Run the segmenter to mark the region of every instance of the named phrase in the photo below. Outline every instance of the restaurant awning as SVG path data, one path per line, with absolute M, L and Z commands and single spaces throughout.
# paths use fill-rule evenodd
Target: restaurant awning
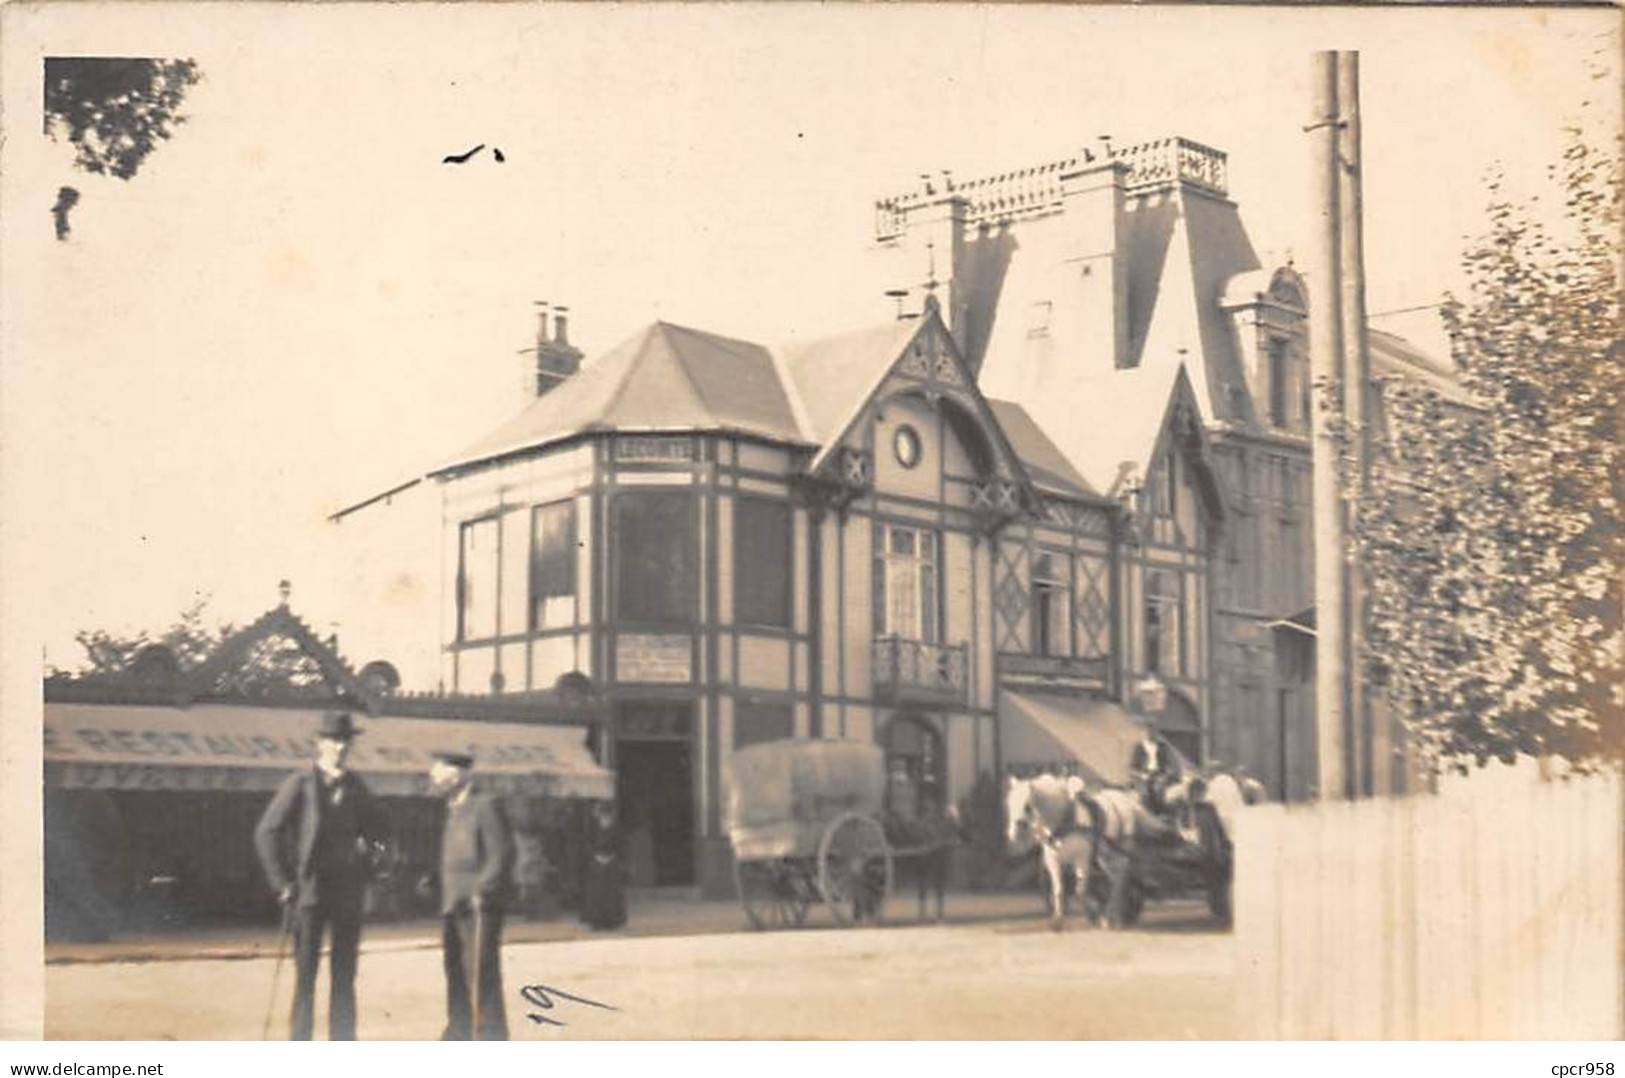
M 1006 767 L 1022 770 L 1045 769 L 1068 764 L 1076 765 L 1086 781 L 1124 786 L 1129 781 L 1128 762 L 1133 746 L 1143 735 L 1143 728 L 1117 701 L 1004 691 L 1000 695 L 999 716 L 1002 758 Z M 1181 756 L 1181 763 L 1189 769 L 1189 762 Z
M 265 791 L 274 789 L 291 770 L 308 764 L 313 758 L 312 734 L 320 718 L 320 711 L 221 704 L 178 707 L 47 702 L 44 708 L 45 783 L 51 787 L 135 790 L 220 790 Z M 495 793 L 606 799 L 613 796 L 615 778 L 586 751 L 582 726 L 359 716 L 360 733 L 348 761 L 380 796 L 410 796 L 428 794 L 427 769 L 436 750 L 472 753 L 481 785 Z

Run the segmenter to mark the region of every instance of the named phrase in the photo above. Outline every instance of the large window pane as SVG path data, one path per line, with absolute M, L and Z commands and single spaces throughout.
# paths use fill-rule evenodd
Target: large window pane
M 1041 553 L 1034 557 L 1032 575 L 1033 654 L 1050 656 L 1065 656 L 1070 654 L 1071 590 L 1069 576 L 1069 558 L 1064 555 Z
M 1145 577 L 1145 645 L 1147 669 L 1171 676 L 1183 675 L 1181 598 L 1178 576 L 1170 571 L 1148 570 Z
M 781 701 L 739 700 L 735 704 L 734 717 L 734 748 L 740 748 L 759 742 L 777 740 L 792 737 L 794 732 L 793 710 L 790 703 Z
M 791 513 L 789 504 L 742 497 L 735 505 L 735 565 L 734 580 L 736 620 L 743 624 L 788 627 L 790 621 Z
M 941 635 L 941 615 L 938 597 L 939 583 L 937 570 L 939 536 L 932 530 L 877 523 L 875 529 L 874 589 L 875 593 L 875 634 L 936 643 Z
M 533 512 L 531 555 L 530 626 L 533 630 L 568 626 L 574 623 L 577 546 L 575 505 L 572 500 L 537 507 Z
M 457 584 L 458 616 L 457 636 L 459 640 L 489 639 L 496 634 L 498 597 L 498 521 L 494 517 L 462 524 L 460 530 L 460 546 Z
M 684 492 L 652 491 L 623 493 L 614 499 L 613 522 L 617 616 L 624 620 L 655 622 L 692 622 L 697 616 L 698 546 L 692 496 Z

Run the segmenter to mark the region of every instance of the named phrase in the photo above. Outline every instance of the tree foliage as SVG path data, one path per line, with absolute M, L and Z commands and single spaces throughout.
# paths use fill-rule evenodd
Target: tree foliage
M 134 175 L 158 143 L 171 137 L 174 127 L 186 121 L 179 111 L 188 89 L 200 79 L 195 60 L 141 58 L 47 57 L 44 66 L 44 130 L 51 138 L 64 134 L 75 149 L 77 166 L 92 174 L 109 174 L 126 181 Z
M 176 622 L 161 634 L 114 635 L 103 630 L 81 631 L 75 638 L 85 652 L 85 660 L 75 675 L 82 678 L 118 677 L 134 670 L 139 656 L 152 645 L 160 645 L 173 654 L 181 674 L 193 673 L 237 630 L 228 622 L 210 629 L 207 616 L 208 598 L 204 596 L 183 610 Z M 253 640 L 243 653 L 219 672 L 212 684 L 196 686 L 202 692 L 239 697 L 291 696 L 296 697 L 324 697 L 331 694 L 320 666 L 297 642 L 280 632 Z
M 201 597 L 183 610 L 174 624 L 156 637 L 144 631 L 131 635 L 116 635 L 103 630 L 82 631 L 75 634 L 75 640 L 85 652 L 85 660 L 77 672 L 81 676 L 120 674 L 130 669 L 137 655 L 148 646 L 158 643 L 173 652 L 183 670 L 195 668 L 204 661 L 234 628 L 229 624 L 222 624 L 212 629 L 205 623 L 209 597 Z
M 1618 145 L 1598 150 L 1574 131 L 1561 163 L 1550 171 L 1561 205 L 1553 212 L 1541 199 L 1511 199 L 1500 176 L 1491 177 L 1487 234 L 1471 241 L 1464 255 L 1466 294 L 1449 298 L 1443 311 L 1466 404 L 1413 381 L 1391 381 L 1383 387 L 1381 427 L 1364 496 L 1356 500 L 1351 531 L 1354 553 L 1366 567 L 1366 668 L 1427 758 L 1438 764 L 1553 753 L 1582 764 L 1625 757 L 1625 644 L 1622 640 L 1625 468 L 1619 437 L 1625 373 L 1620 317 L 1621 178 Z

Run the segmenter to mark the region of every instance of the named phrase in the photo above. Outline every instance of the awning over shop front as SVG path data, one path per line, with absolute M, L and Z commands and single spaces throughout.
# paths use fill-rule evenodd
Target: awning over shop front
M 290 770 L 307 765 L 313 758 L 312 734 L 320 718 L 320 711 L 226 705 L 200 705 L 188 708 L 97 704 L 47 703 L 44 708 L 45 783 L 64 788 L 261 791 L 274 789 Z M 359 716 L 360 733 L 349 760 L 377 795 L 406 796 L 427 794 L 427 771 L 435 751 L 459 751 L 473 754 L 480 783 L 495 793 L 588 798 L 612 798 L 614 778 L 587 753 L 582 726 Z
M 1117 701 L 1004 691 L 1000 696 L 999 716 L 1002 756 L 1005 766 L 1017 770 L 1038 770 L 1069 764 L 1075 765 L 1086 781 L 1124 786 L 1129 781 L 1128 764 L 1133 746 L 1143 735 L 1143 728 Z M 1189 762 L 1181 758 L 1188 770 Z

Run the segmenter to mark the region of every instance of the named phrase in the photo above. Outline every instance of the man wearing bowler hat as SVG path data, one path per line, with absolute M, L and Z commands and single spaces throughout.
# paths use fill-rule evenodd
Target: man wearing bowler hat
M 291 774 L 278 789 L 255 828 L 255 846 L 266 875 L 292 925 L 296 962 L 296 979 L 289 1039 L 308 1040 L 312 1036 L 315 983 L 324 929 L 331 933 L 329 1039 L 354 1040 L 356 1019 L 355 982 L 364 890 L 369 874 L 368 843 L 384 841 L 386 825 L 381 809 L 362 780 L 346 766 L 353 740 L 359 733 L 349 713 L 325 713 L 315 733 L 316 754 L 314 765 Z
M 511 830 L 498 801 L 476 789 L 472 781 L 473 757 L 464 752 L 436 752 L 430 773 L 431 786 L 446 798 L 447 810 L 442 840 L 440 872 L 443 954 L 447 991 L 447 1023 L 442 1040 L 506 1040 L 508 1035 L 503 998 L 500 956 L 502 921 L 515 848 Z

